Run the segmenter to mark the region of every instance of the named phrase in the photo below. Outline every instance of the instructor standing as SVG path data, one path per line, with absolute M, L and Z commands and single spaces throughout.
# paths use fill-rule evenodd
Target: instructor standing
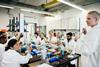
M 83 43 L 82 42 L 83 45 L 81 47 L 81 63 L 82 67 L 100 67 L 100 13 L 99 13 L 96 11 L 92 11 L 88 12 L 86 21 L 88 26 L 92 27 L 91 28 L 91 30 L 87 33 Z

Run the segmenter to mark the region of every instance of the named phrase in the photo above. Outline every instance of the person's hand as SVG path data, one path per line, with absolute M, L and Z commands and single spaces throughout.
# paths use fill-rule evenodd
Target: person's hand
M 71 49 L 66 50 L 69 51 L 67 52 L 71 54 L 72 52 L 72 50 Z
M 20 33 L 20 38 L 24 36 L 22 35 L 24 34 Z
M 29 46 L 28 50 L 30 53 L 33 49 L 32 46 Z

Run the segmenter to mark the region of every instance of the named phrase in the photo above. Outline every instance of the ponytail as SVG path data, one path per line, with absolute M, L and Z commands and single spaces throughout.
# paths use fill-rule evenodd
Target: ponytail
M 11 48 L 7 46 L 5 47 L 5 51 L 9 50 Z

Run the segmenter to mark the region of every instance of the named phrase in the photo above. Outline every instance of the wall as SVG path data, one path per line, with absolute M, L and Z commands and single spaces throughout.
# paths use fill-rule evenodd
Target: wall
M 7 24 L 8 26 L 9 19 L 13 17 L 19 17 L 19 13 L 23 13 L 25 15 L 24 19 L 25 17 L 26 22 L 31 23 L 37 23 L 39 25 L 40 20 L 38 20 L 42 17 L 41 16 L 40 14 L 31 13 L 27 12 L 23 12 L 18 9 L 19 8 L 11 9 L 8 13 L 8 9 L 2 8 L 0 8 L 0 28 L 5 27 Z
M 5 8 L 0 8 L 0 28 L 6 27 L 9 23 L 9 19 L 12 19 L 14 17 L 18 17 L 20 12 L 16 9 L 11 10 L 13 9 L 11 9 L 9 10 Z
M 9 15 L 7 13 L 7 9 L 0 8 L 0 28 L 5 27 L 7 26 L 7 22 L 9 22 L 9 21 L 8 18 L 9 20 Z
M 81 28 L 86 27 L 87 29 L 86 21 L 85 23 L 86 13 L 83 12 L 75 9 L 70 9 L 72 10 L 67 10 L 64 12 L 63 12 L 55 13 L 57 14 L 53 17 L 44 17 L 46 18 L 42 19 L 41 26 L 42 24 L 47 26 L 47 32 L 53 29 L 80 29 L 78 28 L 83 29 Z M 100 12 L 100 7 L 99 9 L 100 3 L 96 3 L 94 4 L 88 5 L 84 7 L 85 9 L 89 11 L 90 10 L 96 10 Z
M 47 35 L 49 31 L 53 29 L 79 29 L 79 17 L 81 12 L 77 10 L 67 10 L 69 11 L 61 12 L 58 13 L 52 17 L 48 17 L 48 16 L 43 19 L 44 21 L 41 22 L 41 26 L 43 24 L 44 25 L 45 24 L 47 27 Z M 43 23 L 42 24 L 42 22 L 43 22 Z M 45 22 L 46 23 L 44 23 L 44 22 Z

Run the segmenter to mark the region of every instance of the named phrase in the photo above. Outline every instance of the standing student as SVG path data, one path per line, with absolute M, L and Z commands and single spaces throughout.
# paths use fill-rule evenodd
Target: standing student
M 0 67 L 1 67 L 1 63 L 4 51 L 5 51 L 5 44 L 7 41 L 7 32 L 6 34 L 7 30 L 0 29 Z
M 15 39 L 11 39 L 8 43 L 8 44 L 5 48 L 5 52 L 3 56 L 1 67 L 20 67 L 20 64 L 24 64 L 28 63 L 29 59 L 32 58 L 31 54 L 29 53 L 28 52 L 26 56 L 23 56 L 18 53 L 18 51 L 20 47 L 20 46 L 19 42 Z M 30 46 L 29 51 L 30 53 L 32 49 L 32 48 Z
M 68 38 L 64 40 L 64 43 L 66 48 L 69 53 L 74 54 L 75 54 L 75 51 L 76 43 L 73 39 L 72 37 L 72 33 L 70 32 L 69 31 L 66 35 L 67 37 Z M 69 63 L 71 64 L 68 64 L 68 67 L 76 67 L 75 63 L 76 65 L 76 60 L 74 60 Z

